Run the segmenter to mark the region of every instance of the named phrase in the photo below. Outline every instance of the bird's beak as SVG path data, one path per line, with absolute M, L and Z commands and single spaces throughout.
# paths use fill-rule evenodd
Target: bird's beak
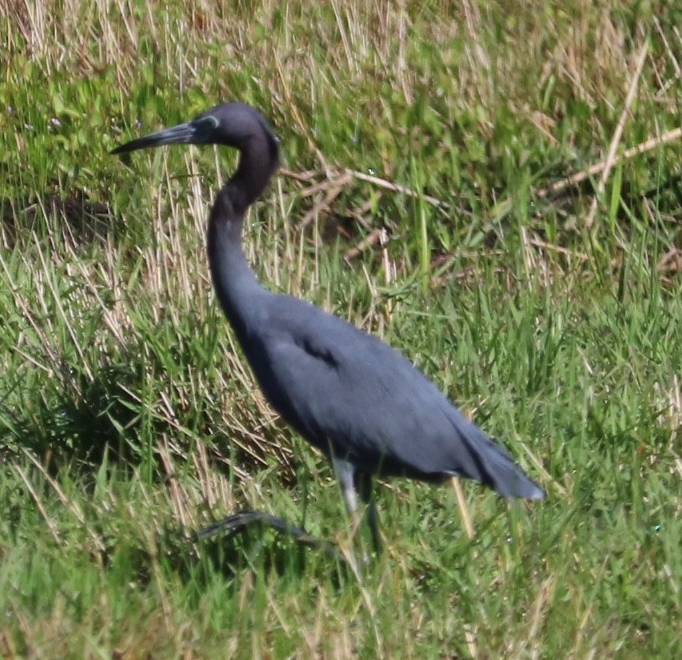
M 110 152 L 112 154 L 122 154 L 137 150 L 156 147 L 173 144 L 197 144 L 197 121 L 191 121 L 138 138 L 117 147 Z

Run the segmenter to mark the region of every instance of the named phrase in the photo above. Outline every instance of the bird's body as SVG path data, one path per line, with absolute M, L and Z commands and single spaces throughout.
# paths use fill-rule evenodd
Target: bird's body
M 214 107 L 194 121 L 144 137 L 115 149 L 114 154 L 171 143 L 224 144 L 238 148 L 242 156 L 236 173 L 219 192 L 209 218 L 208 253 L 214 287 L 223 310 L 233 328 L 259 384 L 271 405 L 298 433 L 333 460 L 349 510 L 356 510 L 356 487 L 370 504 L 372 475 L 408 477 L 426 481 L 440 481 L 454 475 L 478 480 L 506 497 L 541 498 L 544 494 L 513 461 L 512 457 L 463 416 L 441 391 L 397 351 L 360 329 L 300 299 L 271 292 L 261 286 L 249 266 L 242 249 L 242 230 L 245 211 L 259 196 L 278 165 L 278 144 L 268 124 L 256 110 L 241 103 Z M 378 532 L 374 518 L 372 533 L 378 546 Z
M 265 291 L 258 326 L 249 329 L 240 342 L 264 393 L 271 404 L 300 434 L 325 454 L 339 456 L 361 467 L 364 472 L 384 476 L 404 476 L 427 481 L 438 481 L 454 475 L 473 478 L 508 496 L 514 496 L 525 478 L 515 465 L 499 476 L 494 468 L 486 469 L 486 451 L 493 450 L 506 466 L 511 458 L 491 441 L 456 409 L 437 387 L 399 353 L 381 341 L 348 323 L 301 300 Z M 261 302 L 258 297 L 252 300 L 258 308 Z

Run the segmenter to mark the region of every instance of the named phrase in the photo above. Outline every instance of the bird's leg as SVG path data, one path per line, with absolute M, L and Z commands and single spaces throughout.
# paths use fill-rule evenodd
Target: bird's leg
M 339 482 L 347 512 L 351 520 L 353 527 L 354 536 L 359 526 L 357 493 L 355 485 L 355 466 L 348 461 L 332 455 L 332 462 L 335 473 Z
M 360 488 L 360 494 L 367 507 L 366 515 L 375 552 L 377 555 L 381 554 L 383 546 L 379 526 L 379 519 L 375 501 L 373 496 L 372 479 L 371 475 L 364 473 L 358 473 L 358 480 Z
M 372 484 L 370 475 L 358 472 L 354 464 L 349 461 L 333 456 L 332 461 L 334 469 L 338 479 L 347 511 L 352 523 L 353 534 L 354 538 L 360 529 L 361 519 L 358 512 L 358 506 L 357 487 L 359 486 L 361 498 L 367 507 L 366 513 L 373 546 L 377 555 L 381 553 L 382 544 L 378 521 L 378 515 L 372 493 Z M 364 557 L 366 564 L 369 557 Z

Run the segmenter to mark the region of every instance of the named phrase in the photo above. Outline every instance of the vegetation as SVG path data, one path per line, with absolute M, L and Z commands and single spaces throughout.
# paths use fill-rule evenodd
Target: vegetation
M 0 157 L 0 318 L 0 656 L 34 658 L 376 658 L 672 658 L 682 635 L 682 396 L 679 379 L 682 362 L 682 161 L 680 153 L 682 10 L 667 2 L 441 1 L 201 3 L 51 1 L 1 5 Z M 174 148 L 119 161 L 107 151 L 133 136 L 186 120 L 218 102 L 237 99 L 253 104 L 270 117 L 283 142 L 284 170 L 251 214 L 245 243 L 252 263 L 267 286 L 311 300 L 398 346 L 491 434 L 499 438 L 549 493 L 546 503 L 509 503 L 468 483 L 464 495 L 477 534 L 467 539 L 452 491 L 396 480 L 378 489 L 387 553 L 358 576 L 324 554 L 262 528 L 194 545 L 189 532 L 242 508 L 266 510 L 338 543 L 352 557 L 341 499 L 328 464 L 275 417 L 258 390 L 210 291 L 203 233 L 213 190 L 235 164 L 233 152 Z

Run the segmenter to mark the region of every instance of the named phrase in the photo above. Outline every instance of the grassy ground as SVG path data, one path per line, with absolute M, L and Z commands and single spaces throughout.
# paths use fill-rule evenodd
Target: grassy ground
M 682 14 L 670 3 L 495 1 L 225 3 L 59 2 L 3 4 L 0 98 L 0 240 L 0 364 L 0 656 L 35 658 L 350 658 L 671 658 L 682 636 L 682 474 L 680 366 L 682 362 L 682 162 L 680 148 Z M 451 490 L 395 481 L 378 489 L 387 553 L 358 578 L 333 559 L 264 530 L 196 546 L 185 539 L 189 531 L 243 507 L 269 511 L 348 548 L 348 531 L 331 469 L 269 411 L 212 296 L 204 251 L 205 220 L 214 185 L 234 166 L 234 154 L 173 148 L 119 162 L 107 150 L 136 135 L 185 120 L 221 100 L 252 102 L 271 118 L 282 140 L 286 168 L 251 214 L 246 244 L 253 266 L 269 287 L 304 297 L 385 338 L 411 358 L 490 433 L 501 440 L 549 494 L 546 502 L 511 505 L 471 484 L 464 491 L 477 536 L 466 538 Z

